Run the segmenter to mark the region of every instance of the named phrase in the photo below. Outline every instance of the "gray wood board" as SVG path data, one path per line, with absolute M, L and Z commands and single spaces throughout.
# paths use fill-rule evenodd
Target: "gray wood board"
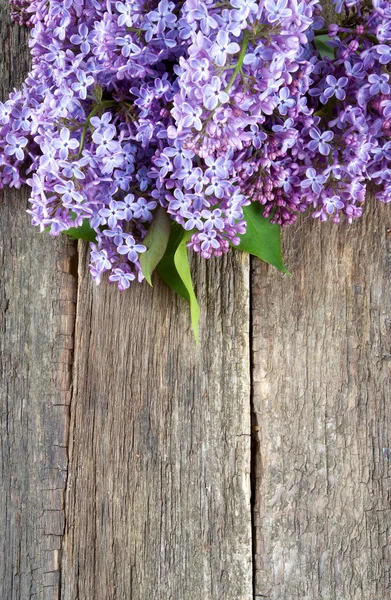
M 391 224 L 391 208 L 371 200 L 367 205 L 363 218 L 350 226 L 317 223 L 309 217 L 300 221 L 284 233 L 284 255 L 292 277 L 285 277 L 257 262 L 252 273 L 253 392 L 254 422 L 257 439 L 253 465 L 256 493 L 254 520 L 256 535 L 255 557 L 256 575 L 255 585 L 256 593 L 271 600 L 383 600 L 390 598 L 390 540 L 391 514 L 390 510 L 391 410 L 390 399 L 391 330 L 391 241 L 387 229 Z
M 390 467 L 391 251 L 387 227 L 391 225 L 390 207 L 370 203 L 362 220 L 349 227 L 324 225 L 303 219 L 283 233 L 287 266 L 294 275 L 287 278 L 253 260 L 250 312 L 248 257 L 237 253 L 213 262 L 194 261 L 194 273 L 202 310 L 200 348 L 194 347 L 187 305 L 156 280 L 153 291 L 145 283 L 122 294 L 104 282 L 97 289 L 89 277 L 86 244 L 79 244 L 79 277 L 77 286 L 75 244 L 64 238 L 55 241 L 33 229 L 28 221 L 26 189 L 1 191 L 0 216 L 0 395 L 1 458 L 0 465 L 0 598 L 6 600 L 170 600 L 251 600 L 254 557 L 256 600 L 384 600 L 390 598 Z M 9 23 L 7 0 L 0 0 L 0 36 L 3 52 L 0 70 L 1 98 L 21 82 L 28 69 L 27 32 Z M 253 452 L 250 456 L 250 403 L 252 385 Z M 250 468 L 253 475 L 253 494 L 250 500 Z M 256 533 L 252 549 L 251 519 Z
M 61 540 L 64 526 L 63 493 L 66 484 L 68 407 L 70 395 L 76 284 L 70 272 L 75 246 L 64 238 L 56 242 L 34 229 L 27 214 L 27 189 L 0 191 L 0 429 L 1 433 L 0 454 L 0 596 L 1 600 L 56 599 L 59 595 Z M 2 100 L 14 85 L 20 84 L 28 68 L 27 38 L 23 29 L 10 25 L 6 0 L 0 0 L 0 38 L 3 51 L 0 67 L 0 83 Z
M 0 420 L 1 434 L 0 457 L 0 598 L 5 600 L 58 599 L 61 561 L 61 538 L 64 527 L 64 493 L 67 477 L 68 407 L 70 397 L 75 299 L 75 281 L 69 271 L 73 246 L 64 239 L 57 242 L 35 232 L 25 211 L 27 207 L 25 191 L 2 193 L 0 205 L 0 263 L 1 267 L 0 302 Z
M 124 293 L 103 283 L 97 288 L 88 274 L 88 258 L 83 245 L 80 262 L 75 347 L 74 391 L 71 404 L 70 457 L 66 505 L 66 531 L 64 543 L 62 590 L 64 600 L 154 599 L 159 600 L 248 600 L 252 598 L 252 565 L 250 487 L 249 261 L 247 255 L 236 253 L 220 260 L 196 263 L 195 276 L 202 314 L 200 345 L 197 350 L 191 331 L 188 304 L 156 279 L 154 289 L 143 283 Z

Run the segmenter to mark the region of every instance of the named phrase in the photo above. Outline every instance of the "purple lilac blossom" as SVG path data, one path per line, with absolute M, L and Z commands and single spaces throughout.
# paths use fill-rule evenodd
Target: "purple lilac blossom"
M 388 0 L 373 0 L 372 6 L 358 0 L 336 1 L 337 11 L 347 14 L 329 28 L 335 59 L 322 58 L 312 40 L 324 23 L 317 0 L 235 0 L 220 3 L 204 0 L 173 2 L 166 0 L 65 0 L 10 0 L 14 21 L 31 26 L 30 44 L 33 66 L 20 91 L 14 90 L 0 108 L 0 186 L 29 184 L 32 223 L 56 235 L 88 219 L 98 238 L 91 246 L 91 274 L 98 284 L 104 274 L 122 290 L 143 277 L 138 256 L 145 251 L 143 240 L 159 206 L 164 207 L 171 219 L 193 234 L 188 246 L 206 258 L 220 255 L 238 243 L 246 228 L 242 208 L 253 201 L 264 206 L 264 215 L 280 225 L 287 225 L 308 208 L 319 220 L 350 221 L 361 215 L 368 179 L 377 185 L 377 197 L 384 202 L 391 201 L 391 92 L 388 69 L 391 58 L 391 13 Z

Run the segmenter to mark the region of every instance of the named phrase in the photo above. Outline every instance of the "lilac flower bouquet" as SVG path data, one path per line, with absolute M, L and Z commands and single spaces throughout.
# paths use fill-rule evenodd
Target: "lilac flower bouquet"
M 29 185 L 32 223 L 56 236 L 63 232 L 91 241 L 91 275 L 98 284 L 104 274 L 123 291 L 134 280 L 150 282 L 154 269 L 179 293 L 190 300 L 194 327 L 199 313 L 191 281 L 187 248 L 206 258 L 223 255 L 233 246 L 256 255 L 285 272 L 280 247 L 280 227 L 293 223 L 299 213 L 309 210 L 318 219 L 350 222 L 361 215 L 368 182 L 372 182 L 377 199 L 391 201 L 391 98 L 390 75 L 391 53 L 391 3 L 387 0 L 336 0 L 336 20 L 326 28 L 318 0 L 12 0 L 11 5 L 13 20 L 31 27 L 32 68 L 20 91 L 15 90 L 0 107 L 0 186 Z

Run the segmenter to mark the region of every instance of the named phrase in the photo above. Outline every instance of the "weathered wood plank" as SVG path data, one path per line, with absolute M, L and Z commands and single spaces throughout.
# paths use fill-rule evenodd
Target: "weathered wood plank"
M 26 191 L 2 192 L 0 206 L 0 263 L 1 267 L 0 300 L 0 418 L 1 434 L 0 457 L 0 532 L 1 546 L 0 577 L 0 598 L 7 600 L 45 599 L 58 598 L 61 539 L 64 527 L 63 496 L 66 483 L 68 430 L 75 303 L 75 283 L 70 271 L 71 257 L 75 249 L 66 239 L 56 242 L 34 231 L 25 212 L 27 205 Z
M 191 600 L 252 600 L 252 573 L 249 470 L 250 462 L 250 422 L 248 257 L 239 254 L 196 267 L 197 286 L 203 313 L 201 344 L 197 351 L 190 329 L 188 305 L 157 280 L 152 290 L 146 283 L 123 293 L 103 282 L 98 289 L 90 280 L 84 248 L 80 263 L 75 345 L 75 382 L 71 406 L 70 459 L 66 506 L 66 531 L 63 562 L 62 600 L 160 599 Z
M 70 273 L 71 259 L 76 247 L 64 239 L 55 242 L 34 229 L 27 214 L 27 190 L 6 190 L 0 194 L 0 398 L 0 538 L 1 542 L 0 579 L 0 599 L 5 600 L 53 600 L 59 597 L 61 536 L 64 528 L 63 498 L 66 479 L 69 405 L 76 287 L 74 278 Z M 0 0 L 0 39 L 3 52 L 0 64 L 0 87 L 3 100 L 14 85 L 19 85 L 28 69 L 27 35 L 22 29 L 10 24 L 7 0 Z
M 383 600 L 390 598 L 390 546 L 391 520 L 390 503 L 391 415 L 390 392 L 391 325 L 391 243 L 386 231 L 391 224 L 391 208 L 371 201 L 364 217 L 352 226 L 321 225 L 308 218 L 284 232 L 286 262 L 294 277 L 284 277 L 256 262 L 253 272 L 253 368 L 255 426 L 257 430 L 255 527 L 256 531 L 256 593 L 271 600 Z

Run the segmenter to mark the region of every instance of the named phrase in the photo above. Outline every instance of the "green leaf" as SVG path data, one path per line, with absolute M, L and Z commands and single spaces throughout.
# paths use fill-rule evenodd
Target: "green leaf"
M 177 272 L 174 261 L 174 256 L 183 236 L 184 230 L 179 224 L 173 222 L 171 225 L 171 232 L 166 251 L 163 257 L 157 266 L 156 270 L 160 276 L 174 291 L 190 302 L 190 298 L 186 288 Z
M 328 42 L 331 40 L 327 34 L 323 34 L 314 37 L 314 42 L 322 58 L 329 57 L 332 61 L 334 58 L 334 48 L 328 45 Z
M 74 239 L 80 239 L 85 240 L 91 242 L 96 242 L 96 232 L 90 227 L 89 220 L 85 219 L 82 224 L 82 225 L 76 228 L 71 228 L 62 232 Z
M 96 242 L 96 232 L 90 227 L 88 219 L 85 219 L 82 224 L 82 225 L 76 228 L 70 228 L 61 232 L 67 235 L 73 239 L 80 239 L 92 242 Z M 76 218 L 76 214 L 71 211 L 71 216 L 74 221 Z M 47 226 L 44 230 L 46 232 L 50 232 L 51 226 Z
M 190 308 L 192 327 L 197 344 L 198 344 L 199 334 L 199 324 L 200 310 L 197 298 L 194 292 L 186 243 L 192 237 L 192 232 L 185 232 L 174 256 L 174 262 L 178 273 L 189 294 L 190 304 Z
M 255 202 L 243 208 L 244 217 L 247 222 L 247 229 L 245 234 L 240 236 L 241 240 L 240 244 L 237 248 L 256 256 L 269 264 L 274 266 L 283 273 L 289 273 L 283 263 L 281 245 L 280 227 L 276 224 L 271 224 L 269 219 L 263 218 L 263 214 L 264 207 L 260 204 Z
M 190 302 L 190 306 L 192 326 L 197 343 L 198 343 L 198 324 L 200 312 L 198 302 L 194 292 L 192 282 L 188 258 L 186 243 L 191 237 L 194 232 L 186 232 L 178 223 L 172 223 L 170 236 L 165 254 L 157 266 L 156 269 L 162 279 L 166 282 L 168 286 L 185 299 Z
M 140 255 L 140 263 L 143 274 L 149 284 L 152 286 L 151 276 L 154 270 L 164 255 L 167 247 L 170 235 L 170 219 L 166 211 L 163 207 L 160 207 L 155 215 L 151 225 L 145 238 L 143 244 L 147 247 L 147 251 Z

